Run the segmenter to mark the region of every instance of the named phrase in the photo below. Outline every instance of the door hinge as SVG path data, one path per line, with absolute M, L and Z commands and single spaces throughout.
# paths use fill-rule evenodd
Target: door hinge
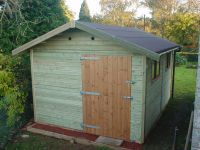
M 97 57 L 80 57 L 80 59 L 81 61 L 86 60 L 99 60 L 101 58 Z
M 127 80 L 126 83 L 131 84 L 135 84 L 136 82 L 135 81 Z
M 101 127 L 94 125 L 90 125 L 82 123 L 80 124 L 81 126 L 81 128 L 90 128 L 97 129 Z
M 128 100 L 132 100 L 134 98 L 131 96 L 123 96 L 123 99 Z
M 94 95 L 99 96 L 100 94 L 101 93 L 94 92 L 90 92 L 80 91 L 80 94 L 83 95 Z

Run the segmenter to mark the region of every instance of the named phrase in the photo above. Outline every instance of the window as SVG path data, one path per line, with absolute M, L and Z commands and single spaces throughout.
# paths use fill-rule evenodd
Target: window
M 156 61 L 152 61 L 151 65 L 152 71 L 152 79 L 157 79 L 155 78 L 159 77 L 160 73 L 160 62 Z
M 167 59 L 166 62 L 166 68 L 169 68 L 171 63 L 171 53 L 168 53 L 166 59 Z

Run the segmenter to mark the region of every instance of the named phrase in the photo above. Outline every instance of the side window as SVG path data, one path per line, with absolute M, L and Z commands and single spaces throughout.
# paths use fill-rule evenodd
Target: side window
M 157 79 L 155 78 L 159 77 L 160 73 L 160 62 L 156 61 L 151 60 L 153 61 L 151 62 L 152 74 L 152 79 Z
M 166 68 L 169 68 L 171 64 L 171 53 L 167 53 L 166 62 Z

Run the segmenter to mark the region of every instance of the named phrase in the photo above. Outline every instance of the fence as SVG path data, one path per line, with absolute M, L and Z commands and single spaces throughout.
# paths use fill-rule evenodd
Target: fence
M 176 65 L 186 65 L 186 67 L 191 68 L 197 68 L 198 58 L 198 53 L 184 52 L 179 52 L 178 54 L 177 52 L 176 59 Z

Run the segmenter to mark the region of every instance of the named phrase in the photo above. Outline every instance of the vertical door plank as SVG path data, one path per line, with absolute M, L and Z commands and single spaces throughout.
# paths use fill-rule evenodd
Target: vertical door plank
M 112 59 L 113 63 L 112 68 L 114 77 L 113 75 L 113 84 L 112 82 L 113 88 L 113 106 L 112 104 L 113 115 L 112 122 L 113 122 L 112 126 L 113 130 L 112 136 L 114 137 L 118 137 L 118 126 L 117 128 L 118 124 L 117 125 L 118 121 L 118 112 L 117 108 L 118 109 L 117 107 L 118 103 L 117 105 L 118 93 L 118 81 L 117 83 L 118 79 L 118 58 L 115 56 L 113 56 Z
M 108 58 L 106 55 L 103 59 L 103 126 L 104 126 L 103 128 L 104 132 L 103 130 L 103 135 L 106 136 L 108 135 L 108 123 L 109 125 L 108 111 L 109 107 L 108 109 Z
M 121 98 L 120 112 L 121 116 L 124 116 L 121 119 L 120 125 L 121 123 L 121 128 L 122 132 L 121 137 L 125 137 L 125 135 L 124 131 L 125 127 L 124 125 L 126 124 L 125 119 L 126 112 L 125 107 L 125 105 L 126 101 L 130 101 L 129 100 L 125 100 L 124 101 L 123 96 L 128 96 L 126 90 L 127 92 L 127 83 L 125 83 L 127 79 L 127 69 L 126 58 L 124 57 L 122 57 L 121 61 L 120 59 L 121 67 L 121 71 L 120 69 L 121 77 L 120 82 L 121 80 L 120 87 L 122 92 L 121 94 L 122 100 Z
M 90 76 L 90 80 L 89 78 L 90 84 L 89 83 L 90 87 L 89 93 L 90 92 L 96 92 L 94 88 L 95 80 L 94 81 L 95 77 L 93 76 L 95 76 L 94 72 L 95 68 L 94 67 L 94 62 L 95 64 L 94 60 L 90 60 L 89 62 L 90 68 L 89 72 Z M 95 103 L 95 96 L 93 95 L 88 96 L 90 97 L 90 99 L 89 106 L 90 104 L 89 108 L 90 107 L 89 111 L 90 109 L 89 114 L 90 112 L 89 116 L 90 114 L 90 125 L 96 125 L 95 122 L 95 116 L 96 118 L 95 113 L 94 107 Z M 91 133 L 95 133 L 95 129 L 93 128 L 89 128 L 89 129 Z
M 129 113 L 130 100 L 124 100 L 123 103 L 123 109 L 124 107 L 123 111 L 124 109 L 123 114 L 124 118 L 123 119 L 123 137 L 127 138 L 125 139 L 129 138 L 129 133 L 127 131 L 129 130 L 130 126 L 130 120 L 128 112 Z M 125 75 L 123 76 L 123 80 L 126 81 L 130 80 L 129 76 L 128 67 L 129 67 L 128 64 L 130 60 L 129 61 L 129 57 L 124 58 L 126 57 L 124 57 L 123 62 L 124 73 Z M 124 96 L 131 96 L 130 93 L 131 95 L 130 90 L 130 84 L 125 83 L 123 87 L 124 91 Z
M 103 88 L 104 84 L 103 79 L 104 81 L 103 76 L 104 76 L 103 71 L 103 57 L 99 60 L 98 64 L 98 68 L 99 66 L 98 71 L 99 88 L 98 91 L 100 92 L 99 101 L 99 107 L 98 105 L 99 109 L 98 109 L 99 111 L 98 112 L 99 116 L 98 121 L 99 119 L 99 124 L 100 128 L 99 131 L 99 135 L 103 135 L 104 126 L 103 121 L 104 116 L 103 109 Z
M 123 111 L 124 111 L 123 107 L 124 101 L 123 97 L 124 95 L 124 91 L 123 82 L 125 82 L 123 78 L 125 75 L 123 69 L 124 69 L 123 66 L 123 56 L 120 56 L 118 59 L 119 68 L 118 73 L 119 74 L 118 79 L 118 88 L 119 92 L 118 103 L 117 101 L 118 105 L 119 117 L 118 127 L 120 132 L 119 137 L 123 137 L 123 125 L 122 127 L 123 121 Z
M 83 94 L 82 97 L 82 103 L 83 117 L 83 123 L 86 122 L 87 122 L 86 117 L 87 117 L 86 112 L 87 107 L 86 106 L 86 98 Z M 85 77 L 85 73 L 86 75 L 85 70 L 85 63 L 83 60 L 81 63 L 82 80 L 82 91 L 86 90 L 85 89 L 85 79 L 86 81 Z M 85 128 L 83 127 L 84 132 L 85 130 Z
M 90 68 L 89 63 L 88 61 L 84 61 L 82 62 L 84 66 L 83 67 L 84 72 L 83 91 L 88 91 L 90 86 L 89 83 L 89 74 L 90 76 L 89 72 Z M 84 116 L 84 120 L 85 118 L 84 122 L 88 122 L 86 123 L 90 122 L 89 113 L 88 104 L 89 106 L 89 98 L 91 98 L 87 95 L 83 95 L 84 111 L 85 115 Z M 85 128 L 83 129 L 87 132 L 89 132 L 88 128 L 83 127 Z
M 98 77 L 99 71 L 99 61 L 97 60 L 95 61 L 94 62 L 94 91 L 99 92 L 101 94 L 99 90 L 99 75 Z M 95 100 L 94 107 L 94 111 L 95 117 L 94 115 L 95 119 L 95 125 L 98 126 L 99 126 L 99 96 L 94 96 L 94 102 Z M 94 134 L 99 134 L 99 128 L 96 128 Z
M 108 135 L 112 136 L 111 137 L 113 136 L 112 132 L 113 130 L 112 126 L 113 122 L 113 110 L 112 108 L 114 104 L 113 101 L 113 75 L 114 77 L 113 72 L 113 59 L 111 55 L 109 58 L 108 56 L 108 83 L 107 81 L 108 85 L 108 122 L 109 120 L 108 127 Z

